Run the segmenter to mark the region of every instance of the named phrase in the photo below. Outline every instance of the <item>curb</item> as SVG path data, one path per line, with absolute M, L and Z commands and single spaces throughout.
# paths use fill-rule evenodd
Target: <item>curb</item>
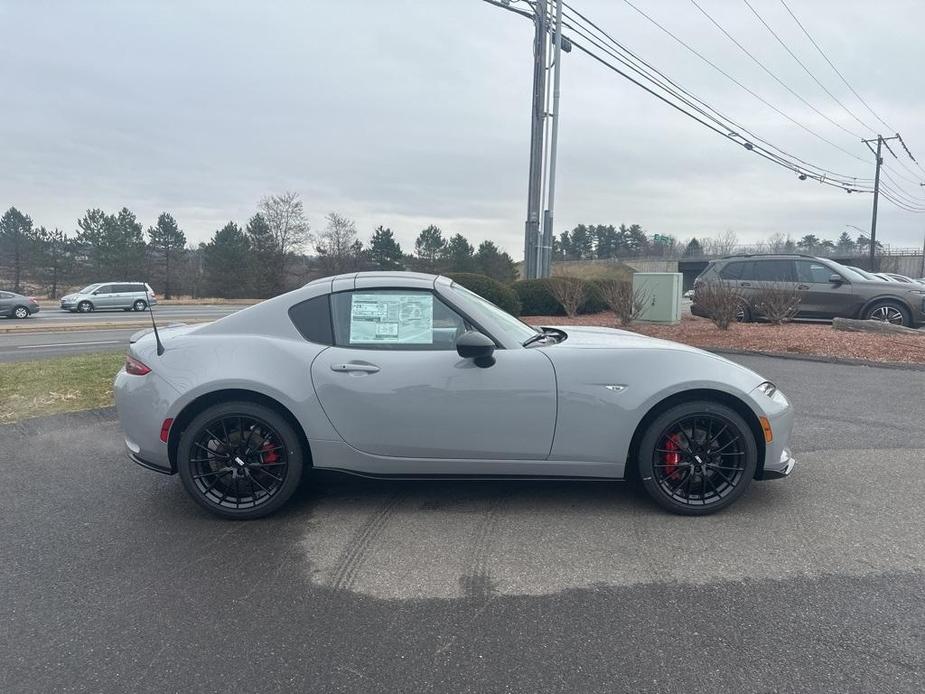
M 818 355 L 783 352 L 777 352 L 746 350 L 728 348 L 722 349 L 700 348 L 712 353 L 725 356 L 759 356 L 811 362 L 870 367 L 899 370 L 925 371 L 925 363 L 885 362 L 854 358 L 838 357 L 831 357 Z

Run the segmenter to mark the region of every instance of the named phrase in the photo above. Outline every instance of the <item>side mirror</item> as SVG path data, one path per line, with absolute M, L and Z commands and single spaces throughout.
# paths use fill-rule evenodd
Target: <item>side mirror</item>
M 494 363 L 493 354 L 495 347 L 494 342 L 487 336 L 475 330 L 469 330 L 459 336 L 456 342 L 457 353 L 463 358 L 470 358 L 475 360 L 478 366 L 490 366 Z
M 837 273 L 832 273 L 829 278 L 829 282 L 833 284 L 840 284 L 844 283 L 844 279 Z

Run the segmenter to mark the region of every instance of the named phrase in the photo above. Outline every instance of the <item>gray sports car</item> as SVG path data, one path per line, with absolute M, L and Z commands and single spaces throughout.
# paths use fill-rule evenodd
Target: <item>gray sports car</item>
M 446 277 L 415 273 L 373 272 L 328 277 L 208 324 L 144 331 L 133 337 L 126 363 L 115 379 L 116 404 L 131 459 L 145 467 L 169 474 L 178 473 L 188 493 L 206 509 L 228 518 L 255 518 L 274 512 L 290 498 L 308 466 L 374 477 L 427 478 L 637 479 L 658 504 L 680 514 L 699 515 L 721 510 L 741 496 L 751 481 L 788 476 L 795 465 L 788 446 L 793 417 L 790 403 L 775 386 L 748 369 L 701 350 L 616 329 L 580 327 L 532 328 Z

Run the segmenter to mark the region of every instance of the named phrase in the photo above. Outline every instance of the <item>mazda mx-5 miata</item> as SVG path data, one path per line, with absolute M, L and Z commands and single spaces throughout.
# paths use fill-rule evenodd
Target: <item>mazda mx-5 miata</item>
M 694 348 L 615 329 L 570 326 L 532 328 L 447 277 L 403 272 L 370 272 L 328 277 L 205 325 L 170 327 L 133 336 L 125 366 L 115 379 L 116 404 L 131 459 L 145 467 L 180 477 L 186 490 L 202 507 L 228 518 L 257 518 L 277 510 L 291 497 L 308 467 L 386 478 L 428 478 L 637 479 L 653 499 L 669 511 L 697 516 L 722 509 L 740 497 L 752 481 L 788 476 L 794 465 L 788 445 L 794 414 L 781 390 L 750 370 L 721 357 Z

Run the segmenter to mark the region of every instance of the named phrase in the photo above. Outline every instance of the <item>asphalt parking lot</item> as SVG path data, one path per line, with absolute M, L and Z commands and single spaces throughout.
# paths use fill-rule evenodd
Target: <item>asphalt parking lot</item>
M 758 483 L 730 510 L 704 519 L 669 516 L 622 484 L 560 483 L 383 483 L 316 474 L 284 512 L 263 521 L 231 523 L 210 517 L 185 496 L 178 480 L 144 470 L 126 461 L 113 413 L 70 415 L 1 428 L 5 491 L 0 518 L 0 620 L 4 636 L 0 657 L 0 692 L 87 691 L 554 692 L 920 692 L 925 674 L 925 495 L 925 420 L 921 405 L 925 372 L 752 357 L 735 358 L 778 383 L 799 409 L 793 447 L 800 464 L 788 480 Z

